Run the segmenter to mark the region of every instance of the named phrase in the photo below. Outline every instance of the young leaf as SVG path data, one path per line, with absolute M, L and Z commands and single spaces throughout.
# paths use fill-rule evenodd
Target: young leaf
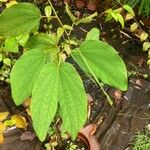
M 75 25 L 78 25 L 82 23 L 88 23 L 92 21 L 94 17 L 98 16 L 97 15 L 97 12 L 96 12 L 92 14 L 79 20 L 75 22 Z
M 51 6 L 46 6 L 44 9 L 46 17 L 50 17 L 52 12 L 52 10 Z
M 135 16 L 135 14 L 132 8 L 131 6 L 130 8 L 130 6 L 126 4 L 126 5 L 123 6 L 123 7 L 126 11 L 130 13 L 134 16 Z
M 18 52 L 18 43 L 15 37 L 7 39 L 6 38 L 5 45 L 4 49 L 9 52 Z
M 133 32 L 138 28 L 138 24 L 137 23 L 133 23 L 130 27 L 130 31 Z
M 80 47 L 80 50 L 76 51 L 76 50 L 72 52 L 72 56 L 79 65 L 86 73 L 90 73 L 91 75 L 91 69 L 95 76 L 102 80 L 104 83 L 120 89 L 124 91 L 127 90 L 127 73 L 126 68 L 124 63 L 117 53 L 114 48 L 107 44 L 101 41 L 95 40 L 90 40 L 82 43 Z M 88 69 L 89 68 L 90 68 L 90 70 Z M 86 64 L 85 62 L 86 60 Z
M 61 66 L 60 71 L 59 91 L 59 98 L 60 110 L 62 118 L 63 124 L 63 129 L 71 134 L 72 138 L 75 139 L 81 127 L 83 127 L 84 123 L 86 122 L 87 116 L 87 98 L 86 93 L 84 89 L 82 81 L 80 77 L 77 72 L 73 66 L 67 63 L 63 63 Z
M 12 6 L 11 7 L 6 9 L 1 13 L 0 18 L 0 35 L 9 38 L 7 37 L 12 37 L 24 34 L 29 33 L 33 31 L 37 31 L 39 27 L 40 18 L 41 18 L 40 14 L 40 10 L 34 5 L 29 3 L 19 3 L 21 4 L 16 4 Z
M 86 40 L 99 40 L 100 32 L 97 28 L 93 28 L 87 33 L 85 41 Z
M 120 22 L 120 23 L 123 29 L 124 27 L 124 20 L 121 14 L 118 13 L 116 14 L 118 22 Z
M 9 58 L 4 58 L 3 60 L 4 64 L 8 65 L 6 66 L 11 66 L 11 59 Z
M 58 67 L 51 63 L 48 63 L 43 67 L 37 80 L 33 89 L 32 95 L 31 106 L 31 114 L 33 122 L 33 126 L 36 133 L 41 141 L 43 141 L 45 138 L 49 129 L 49 127 L 51 123 L 52 122 L 57 110 L 58 100 L 58 91 L 59 71 Z
M 10 75 L 10 79 L 12 94 L 12 96 L 16 104 L 16 105 L 20 105 L 24 100 L 31 96 L 32 91 L 33 87 L 34 84 L 42 68 L 45 64 L 45 60 L 46 62 L 48 58 L 47 58 L 45 53 L 41 50 L 37 50 L 33 49 L 35 50 L 31 50 L 23 54 L 16 63 L 13 68 Z
M 77 20 L 75 16 L 72 14 L 69 8 L 69 6 L 66 2 L 65 4 L 66 4 L 65 8 L 67 13 L 72 21 L 73 22 L 75 22 Z
M 24 35 L 17 36 L 16 39 L 20 45 L 24 47 L 29 37 L 29 34 L 22 34 Z
M 63 34 L 64 32 L 64 28 L 60 27 L 57 29 L 57 36 L 59 40 L 60 38 Z

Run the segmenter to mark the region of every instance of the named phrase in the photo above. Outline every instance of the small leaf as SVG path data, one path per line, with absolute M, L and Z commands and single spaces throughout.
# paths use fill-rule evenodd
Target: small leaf
M 72 21 L 73 22 L 75 22 L 77 20 L 75 16 L 72 14 L 69 8 L 69 6 L 66 2 L 65 4 L 66 4 L 65 8 L 67 13 Z
M 123 7 L 126 11 L 130 13 L 134 16 L 135 16 L 135 14 L 132 8 L 131 6 L 130 8 L 130 6 L 126 4 L 126 5 L 123 6 Z
M 33 89 L 32 95 L 31 106 L 31 114 L 33 122 L 33 126 L 35 130 L 36 133 L 41 141 L 43 141 L 45 138 L 49 129 L 49 127 L 51 123 L 52 122 L 57 110 L 58 100 L 58 95 L 59 75 L 59 71 L 58 67 L 55 64 L 49 63 L 43 67 L 39 76 L 37 80 Z
M 8 38 L 11 37 L 19 36 L 20 35 L 29 33 L 33 31 L 37 31 L 38 30 L 41 16 L 40 15 L 40 10 L 34 5 L 30 3 L 20 3 L 12 6 L 9 8 L 3 10 L 0 17 L 0 35 Z
M 64 29 L 61 27 L 60 26 L 57 30 L 57 36 L 59 40 L 60 38 L 63 34 L 64 33 Z
M 17 106 L 18 105 L 19 105 L 28 98 L 30 97 L 32 92 L 33 86 L 42 68 L 45 64 L 50 59 L 49 56 L 47 56 L 49 53 L 48 54 L 41 50 L 37 50 L 36 49 L 28 51 L 21 56 L 17 61 L 13 67 L 10 75 L 10 79 L 12 94 L 12 96 Z
M 8 38 L 10 39 L 6 39 L 5 43 L 5 47 L 3 48 L 7 51 L 12 52 L 18 52 L 18 43 L 16 39 L 17 38 Z
M 118 22 L 120 22 L 120 23 L 123 29 L 124 27 L 124 20 L 121 14 L 118 13 L 116 14 Z
M 97 28 L 93 28 L 87 33 L 85 41 L 86 40 L 99 40 L 100 32 Z
M 105 11 L 106 13 L 111 15 L 113 19 L 114 18 L 117 22 L 118 21 L 115 11 L 114 13 L 112 9 L 107 9 L 109 10 Z M 111 20 L 109 16 L 109 19 L 107 18 L 106 17 L 107 21 Z
M 10 112 L 0 112 L 0 121 L 2 121 L 6 119 L 8 117 L 9 113 Z
M 94 13 L 86 17 L 84 17 L 81 19 L 75 22 L 75 25 L 78 25 L 82 23 L 90 23 L 93 19 L 95 17 L 98 15 L 97 12 Z
M 24 47 L 29 37 L 29 34 L 22 34 L 24 35 L 17 36 L 16 39 L 19 44 Z
M 140 40 L 143 41 L 147 39 L 148 35 L 147 33 L 143 31 L 140 36 Z
M 147 62 L 148 65 L 150 65 L 150 58 Z
M 68 30 L 73 30 L 72 26 L 68 25 L 64 24 L 66 25 L 63 25 L 63 29 L 64 28 Z
M 150 42 L 144 42 L 143 45 L 143 51 L 148 51 L 150 48 Z
M 14 126 L 15 124 L 15 122 L 11 120 L 6 120 L 4 123 L 4 125 L 9 126 Z
M 134 16 L 132 15 L 133 14 L 127 13 L 125 17 L 126 22 L 128 20 L 133 19 Z
M 130 27 L 130 31 L 133 32 L 138 28 L 138 24 L 137 23 L 133 23 Z
M 11 118 L 11 119 L 14 123 L 17 128 L 21 128 L 26 129 L 27 125 L 26 119 L 20 115 L 13 115 Z
M 46 6 L 44 9 L 46 17 L 50 17 L 52 13 L 52 9 L 51 6 Z
M 6 66 L 11 66 L 11 59 L 7 58 L 4 58 L 3 60 L 4 64 L 8 65 Z

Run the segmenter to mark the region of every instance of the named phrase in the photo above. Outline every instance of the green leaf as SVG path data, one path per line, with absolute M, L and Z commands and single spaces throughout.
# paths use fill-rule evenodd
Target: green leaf
M 17 36 L 16 39 L 20 45 L 24 47 L 29 37 L 29 34 L 22 34 L 24 35 Z
M 11 88 L 12 92 L 12 96 L 16 104 L 16 105 L 20 105 L 24 100 L 31 96 L 32 91 L 33 87 L 34 84 L 42 68 L 45 64 L 46 60 L 47 62 L 49 58 L 43 51 L 39 50 L 30 50 L 23 54 L 15 64 L 11 72 L 10 77 Z
M 97 28 L 93 28 L 87 33 L 85 41 L 86 40 L 99 40 L 100 32 Z
M 66 25 L 63 25 L 63 29 L 64 28 L 68 30 L 73 30 L 72 26 L 68 25 L 64 24 Z
M 124 20 L 121 14 L 117 13 L 116 15 L 118 20 L 119 23 L 120 21 L 120 23 L 123 29 L 124 27 Z
M 41 141 L 44 141 L 45 138 L 49 129 L 49 127 L 51 123 L 52 122 L 57 110 L 58 100 L 58 91 L 59 71 L 58 67 L 51 63 L 47 63 L 42 69 L 33 89 L 32 95 L 31 106 L 31 111 L 33 123 L 34 131 L 35 129 L 36 133 Z
M 64 28 L 60 27 L 57 29 L 57 36 L 59 40 L 60 38 L 63 34 L 64 32 Z
M 52 9 L 51 6 L 46 6 L 44 9 L 46 17 L 50 17 L 52 13 Z
M 111 9 L 108 9 L 108 10 L 104 12 L 108 13 L 108 15 L 106 19 L 106 21 L 107 21 L 111 20 L 111 16 L 110 18 L 109 13 L 112 17 L 113 18 L 117 21 L 118 21 L 118 19 L 115 12 Z
M 135 16 L 135 14 L 131 6 L 130 6 L 126 4 L 126 5 L 123 6 L 123 7 L 126 11 L 130 13 L 134 16 Z
M 36 49 L 47 50 L 52 49 L 56 47 L 58 40 L 57 42 L 57 37 L 53 35 L 49 34 L 41 33 L 40 34 L 34 35 L 29 38 L 26 44 L 26 48 L 29 49 Z
M 40 18 L 41 18 L 40 14 L 40 10 L 34 5 L 29 3 L 19 3 L 21 4 L 16 4 L 12 6 L 11 7 L 6 9 L 1 13 L 0 20 L 0 35 L 9 38 L 7 37 L 12 37 L 20 35 L 29 33 L 33 31 L 37 31 L 39 27 Z
M 35 35 L 30 37 L 26 44 L 26 48 L 29 49 L 38 49 L 46 51 L 49 51 L 51 59 L 51 61 L 57 61 L 57 54 L 59 51 L 59 47 L 57 45 L 58 41 L 58 37 L 54 35 L 42 33 Z
M 60 72 L 59 91 L 59 98 L 60 110 L 62 118 L 63 124 L 63 129 L 71 134 L 72 138 L 75 139 L 81 127 L 83 127 L 84 123 L 86 122 L 87 116 L 87 98 L 83 85 L 82 81 L 80 77 L 77 72 L 73 66 L 67 63 L 65 63 L 61 65 Z
M 8 38 L 10 39 L 6 39 L 5 44 L 5 45 L 4 49 L 9 52 L 18 52 L 18 43 L 16 39 L 17 38 Z
M 67 13 L 72 21 L 73 22 L 75 22 L 77 20 L 75 16 L 72 14 L 69 8 L 69 6 L 66 2 L 65 4 L 66 4 L 65 8 Z
M 117 53 L 114 48 L 107 44 L 101 41 L 95 40 L 90 40 L 82 43 L 80 47 L 80 50 L 75 50 L 72 52 L 72 56 L 82 69 L 87 73 L 91 74 L 91 70 L 94 73 L 97 78 L 101 79 L 104 83 L 120 89 L 124 91 L 127 90 L 127 73 L 126 68 L 124 63 Z M 90 69 L 90 70 L 88 69 L 89 67 Z M 88 67 L 87 65 L 88 63 Z
M 4 64 L 8 65 L 6 66 L 11 66 L 11 59 L 7 58 L 4 58 L 3 60 Z
M 95 13 L 92 14 L 79 20 L 75 22 L 75 25 L 78 25 L 82 23 L 90 23 L 93 19 L 95 17 L 98 15 L 96 11 Z

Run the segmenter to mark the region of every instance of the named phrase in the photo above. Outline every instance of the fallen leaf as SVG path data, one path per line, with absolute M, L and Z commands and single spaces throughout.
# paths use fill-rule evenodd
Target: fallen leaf
M 140 40 L 143 41 L 147 39 L 148 35 L 147 33 L 143 31 L 140 36 Z
M 0 144 L 3 144 L 4 142 L 4 138 L 3 133 L 0 133 Z
M 6 119 L 8 117 L 9 113 L 10 112 L 0 112 L 0 121 L 2 121 Z
M 20 115 L 13 115 L 11 118 L 12 121 L 14 121 L 15 125 L 17 128 L 21 128 L 26 129 L 27 125 L 26 119 Z
M 3 133 L 6 129 L 6 125 L 4 125 L 4 124 L 0 122 L 0 133 Z

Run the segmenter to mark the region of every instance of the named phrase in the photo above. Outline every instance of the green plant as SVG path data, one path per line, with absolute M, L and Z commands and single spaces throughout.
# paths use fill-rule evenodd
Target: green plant
M 147 129 L 146 133 L 142 132 L 139 132 L 137 135 L 136 134 L 132 143 L 133 147 L 131 148 L 134 150 L 149 150 L 150 148 L 150 139 L 148 131 L 149 132 Z
M 124 63 L 114 48 L 100 40 L 99 39 L 100 34 L 98 29 L 94 28 L 90 31 L 88 33 L 84 41 L 80 45 L 71 39 L 71 33 L 75 25 L 92 21 L 93 17 L 97 16 L 97 13 L 95 13 L 80 19 L 75 17 L 71 12 L 68 5 L 66 3 L 66 11 L 72 21 L 72 25 L 63 25 L 54 8 L 50 1 L 49 2 L 50 6 L 46 6 L 45 12 L 46 16 L 42 16 L 38 7 L 30 3 L 22 3 L 16 4 L 6 9 L 1 13 L 0 20 L 0 35 L 6 40 L 20 36 L 30 35 L 29 37 L 23 46 L 25 52 L 16 62 L 12 69 L 10 77 L 12 96 L 16 104 L 19 105 L 23 103 L 27 98 L 31 96 L 31 106 L 30 106 L 33 125 L 36 133 L 41 141 L 45 140 L 49 126 L 53 121 L 56 114 L 62 118 L 62 126 L 61 130 L 70 134 L 73 139 L 75 139 L 77 134 L 86 121 L 87 117 L 87 98 L 82 81 L 79 75 L 73 65 L 66 61 L 66 58 L 71 57 L 76 61 L 85 73 L 96 81 L 106 96 L 110 104 L 112 105 L 112 101 L 104 90 L 103 87 L 99 81 L 99 79 L 104 83 L 120 89 L 124 91 L 127 89 L 127 71 Z M 37 33 L 40 23 L 40 19 L 44 18 L 46 17 L 49 23 L 52 19 L 57 19 L 60 25 L 55 34 L 50 30 L 46 33 Z

